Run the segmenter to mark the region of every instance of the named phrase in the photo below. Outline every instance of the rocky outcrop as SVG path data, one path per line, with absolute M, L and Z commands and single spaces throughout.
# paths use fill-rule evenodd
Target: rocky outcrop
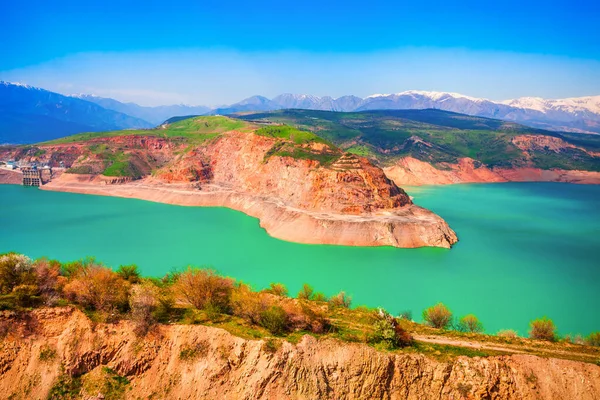
M 437 168 L 429 163 L 410 157 L 406 157 L 397 161 L 391 166 L 384 168 L 384 173 L 398 185 L 430 185 L 464 183 L 487 183 L 515 181 L 520 182 L 542 181 L 551 182 L 563 182 L 585 184 L 600 184 L 600 172 L 556 169 L 546 170 L 531 167 L 513 168 L 489 168 L 470 158 L 461 158 L 457 164 L 444 164 Z M 525 142 L 518 142 L 524 145 Z
M 95 376 L 101 367 L 107 367 L 129 380 L 124 398 L 235 399 L 450 399 L 475 398 L 498 399 L 597 399 L 600 395 L 600 367 L 593 364 L 525 355 L 517 355 L 480 358 L 459 357 L 450 362 L 441 362 L 417 353 L 383 353 L 363 344 L 342 342 L 305 336 L 295 345 L 284 341 L 277 346 L 267 346 L 263 340 L 248 340 L 236 337 L 221 329 L 195 325 L 160 325 L 144 337 L 136 337 L 131 322 L 123 321 L 115 324 L 93 323 L 79 311 L 69 308 L 36 310 L 18 318 L 6 312 L 0 316 L 5 335 L 0 348 L 0 394 L 12 399 L 46 398 L 51 388 L 66 376 L 75 375 L 84 383 L 79 395 L 103 397 L 106 393 L 87 393 L 85 382 Z
M 458 239 L 443 219 L 431 212 L 413 204 L 408 195 L 385 175 L 381 169 L 372 165 L 368 160 L 348 154 L 342 155 L 341 150 L 322 143 L 311 143 L 309 157 L 299 157 L 274 155 L 273 149 L 278 147 L 282 139 L 258 135 L 251 132 L 232 131 L 223 134 L 206 144 L 191 149 L 155 142 L 122 143 L 120 138 L 111 138 L 105 143 L 118 144 L 129 151 L 139 151 L 138 147 L 146 146 L 143 154 L 160 166 L 152 175 L 132 182 L 112 182 L 99 175 L 66 174 L 46 185 L 42 189 L 136 198 L 173 204 L 203 206 L 223 206 L 238 210 L 260 219 L 260 224 L 269 234 L 280 239 L 302 243 L 371 246 L 419 247 L 426 246 L 451 247 Z M 323 154 L 333 160 L 329 166 L 318 158 Z M 80 156 L 89 160 L 89 154 Z M 122 183 L 109 185 L 105 183 Z

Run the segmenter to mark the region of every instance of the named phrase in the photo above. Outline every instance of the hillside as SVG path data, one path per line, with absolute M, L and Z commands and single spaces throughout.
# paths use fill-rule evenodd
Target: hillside
M 272 236 L 285 240 L 306 243 L 409 247 L 436 246 L 448 248 L 457 241 L 456 235 L 440 217 L 412 203 L 408 195 L 367 159 L 345 152 L 327 140 L 310 132 L 287 126 L 262 126 L 222 116 L 185 119 L 153 129 L 84 133 L 31 146 L 0 149 L 0 158 L 66 167 L 65 173 L 45 185 L 41 189 L 138 198 L 181 205 L 223 206 L 235 209 L 260 219 L 261 225 Z
M 344 292 L 328 297 L 305 284 L 296 297 L 289 297 L 286 286 L 274 283 L 260 292 L 232 278 L 220 276 L 210 270 L 190 267 L 161 277 L 143 278 L 135 266 L 122 266 L 114 271 L 91 258 L 67 263 L 45 259 L 32 260 L 17 253 L 0 254 L 0 338 L 0 390 L 11 398 L 104 398 L 108 399 L 141 398 L 321 399 L 408 398 L 422 399 L 463 398 L 518 399 L 595 399 L 600 389 L 600 332 L 585 338 L 558 338 L 554 332 L 536 331 L 533 339 L 520 338 L 512 330 L 493 335 L 481 334 L 481 326 L 445 323 L 442 327 L 431 319 L 428 325 L 413 322 L 410 315 L 394 317 L 381 308 L 351 307 L 351 300 Z
M 384 110 L 344 113 L 323 111 L 291 110 L 237 114 L 238 118 L 258 122 L 283 123 L 314 132 L 339 146 L 346 151 L 369 158 L 382 167 L 400 184 L 413 184 L 417 182 L 406 174 L 424 174 L 424 169 L 430 169 L 419 183 L 445 183 L 467 181 L 487 181 L 520 180 L 518 175 L 509 175 L 516 171 L 523 171 L 523 180 L 541 180 L 542 171 L 589 171 L 593 173 L 600 171 L 600 136 L 571 133 L 560 133 L 531 128 L 514 123 L 432 109 L 422 110 Z M 448 175 L 447 171 L 465 170 L 465 166 L 471 169 L 460 176 L 460 171 L 448 178 L 450 182 L 437 182 L 433 175 Z M 409 172 L 400 176 L 397 171 L 399 167 Z M 411 169 L 421 169 L 414 173 Z M 541 176 L 536 179 L 535 173 Z
M 53 139 L 80 132 L 136 128 L 149 128 L 151 124 L 143 120 L 128 115 L 103 108 L 99 105 L 75 98 L 62 95 L 30 86 L 0 82 L 0 144 L 5 143 L 21 144 L 32 143 Z

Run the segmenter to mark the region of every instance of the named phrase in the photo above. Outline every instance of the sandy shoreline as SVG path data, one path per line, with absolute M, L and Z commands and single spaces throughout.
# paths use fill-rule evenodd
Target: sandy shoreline
M 218 206 L 230 208 L 259 219 L 260 225 L 273 237 L 288 241 L 309 244 L 324 244 L 358 246 L 389 246 L 410 248 L 431 246 L 448 248 L 457 241 L 456 235 L 441 217 L 419 206 L 413 205 L 397 210 L 366 215 L 350 215 L 334 213 L 316 212 L 290 207 L 275 199 L 236 191 L 230 188 L 216 185 L 205 185 L 201 191 L 184 184 L 158 184 L 148 179 L 115 185 L 105 184 L 96 177 L 77 175 L 64 175 L 59 179 L 55 180 L 39 188 L 43 190 L 69 192 L 138 199 L 185 206 Z

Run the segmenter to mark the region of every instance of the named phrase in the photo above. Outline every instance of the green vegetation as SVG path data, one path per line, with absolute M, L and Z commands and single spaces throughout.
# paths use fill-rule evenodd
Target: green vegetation
M 429 325 L 435 328 L 440 329 L 445 329 L 449 328 L 452 323 L 452 313 L 443 303 L 439 303 L 423 311 L 423 320 Z
M 532 339 L 552 341 L 556 341 L 557 337 L 556 331 L 556 327 L 551 319 L 546 317 L 542 317 L 542 318 L 534 320 L 530 322 L 530 327 L 531 329 L 529 334 Z
M 579 149 L 566 148 L 557 152 L 547 149 L 538 149 L 529 157 L 511 142 L 514 137 L 520 135 L 543 135 L 552 138 L 558 137 L 571 145 L 582 147 L 589 151 L 597 152 L 600 148 L 600 138 L 594 138 L 589 135 L 551 132 L 527 127 L 514 123 L 429 109 L 425 110 L 383 110 L 345 113 L 309 110 L 283 110 L 243 115 L 238 118 L 255 121 L 260 120 L 292 126 L 298 129 L 313 132 L 349 152 L 372 159 L 385 166 L 402 157 L 409 156 L 444 167 L 441 163 L 456 163 L 461 157 L 470 157 L 490 167 L 517 167 L 530 164 L 543 169 L 555 168 L 600 171 L 600 159 Z
M 460 319 L 457 325 L 457 330 L 464 332 L 476 333 L 483 332 L 483 326 L 476 316 L 472 314 L 468 314 Z
M 111 323 L 123 318 L 132 321 L 135 334 L 141 339 L 159 323 L 201 324 L 223 328 L 233 334 L 248 339 L 265 339 L 265 350 L 276 352 L 283 339 L 296 344 L 305 334 L 367 344 L 376 348 L 389 351 L 426 354 L 446 361 L 460 355 L 485 356 L 511 352 L 480 350 L 423 341 L 418 335 L 514 346 L 516 350 L 534 354 L 558 356 L 586 361 L 598 360 L 600 349 L 567 342 L 535 342 L 519 337 L 513 332 L 499 332 L 497 336 L 482 334 L 480 322 L 472 314 L 461 318 L 455 330 L 451 330 L 452 313 L 441 303 L 424 310 L 423 317 L 427 325 L 412 322 L 410 312 L 403 312 L 401 317 L 395 317 L 382 309 L 373 310 L 363 306 L 352 308 L 350 298 L 343 292 L 328 299 L 305 283 L 296 299 L 286 296 L 287 290 L 283 285 L 274 283 L 264 290 L 256 291 L 244 283 L 219 275 L 213 270 L 190 267 L 158 278 L 141 277 L 135 266 L 121 266 L 116 272 L 91 258 L 67 263 L 42 258 L 34 261 L 20 254 L 9 253 L 0 255 L 0 293 L 4 309 L 19 311 L 15 317 L 26 316 L 30 307 L 72 305 L 80 308 L 95 322 Z M 52 389 L 53 398 L 75 398 L 78 392 L 94 386 L 105 394 L 112 393 L 118 396 L 127 384 L 126 379 L 108 370 L 91 382 L 87 373 L 84 379 L 62 376 Z M 210 344 L 200 341 L 194 341 L 178 349 L 179 358 L 189 362 L 208 355 Z M 0 324 L 0 334 L 4 337 L 11 335 L 22 337 L 35 331 L 25 318 L 21 323 Z M 532 321 L 536 339 L 556 338 L 555 327 L 548 319 Z M 40 349 L 39 360 L 50 363 L 56 362 L 56 350 L 49 347 Z M 593 347 L 599 345 L 600 333 L 595 332 L 585 342 Z M 581 354 L 573 356 L 565 346 L 577 346 Z M 15 295 L 24 286 L 29 286 L 25 295 Z
M 323 165 L 329 165 L 339 158 L 342 152 L 333 145 L 333 144 L 309 131 L 296 129 L 290 126 L 282 125 L 278 126 L 269 126 L 261 128 L 255 131 L 257 135 L 279 139 L 265 155 L 265 163 L 271 156 L 290 157 L 296 159 L 304 159 L 317 161 Z
M 95 139 L 119 136 L 129 136 L 134 135 L 153 136 L 167 138 L 182 138 L 191 143 L 198 144 L 218 136 L 220 134 L 228 131 L 245 129 L 249 128 L 251 125 L 243 121 L 221 116 L 202 116 L 181 120 L 165 126 L 152 129 L 111 131 L 107 132 L 96 132 L 82 133 L 42 143 L 45 144 L 59 144 L 83 142 Z

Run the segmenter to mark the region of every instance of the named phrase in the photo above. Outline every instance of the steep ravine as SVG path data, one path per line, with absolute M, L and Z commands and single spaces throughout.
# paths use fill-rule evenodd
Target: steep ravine
M 307 335 L 296 345 L 284 342 L 277 348 L 267 346 L 263 340 L 248 340 L 233 336 L 224 330 L 198 325 L 160 325 L 144 337 L 136 337 L 131 322 L 123 321 L 115 324 L 93 323 L 80 311 L 66 307 L 31 311 L 18 319 L 7 311 L 0 314 L 5 336 L 0 346 L 0 391 L 2 398 L 21 399 L 45 398 L 58 381 L 72 375 L 79 377 L 83 389 L 80 394 L 82 398 L 104 398 L 101 390 L 86 392 L 106 367 L 129 380 L 122 395 L 129 399 L 151 398 L 162 399 L 443 399 L 598 399 L 600 395 L 600 366 L 578 362 L 521 355 L 480 358 L 459 357 L 452 362 L 441 362 L 419 354 L 397 354 L 380 352 L 364 344 L 343 343 L 332 339 L 319 340 Z M 182 357 L 182 349 L 196 348 L 193 357 Z

